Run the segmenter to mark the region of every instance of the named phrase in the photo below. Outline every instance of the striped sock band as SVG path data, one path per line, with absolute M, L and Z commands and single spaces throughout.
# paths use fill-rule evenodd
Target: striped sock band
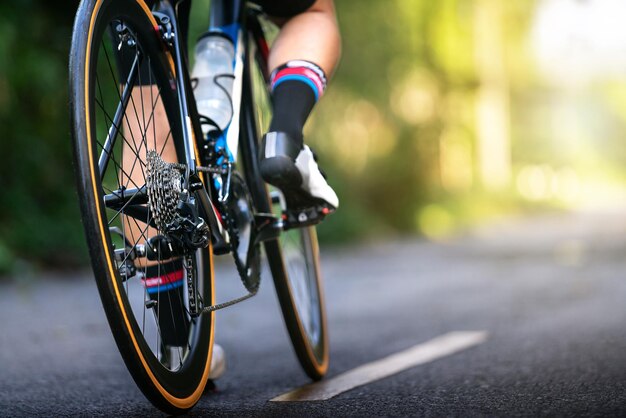
M 146 267 L 145 279 L 142 280 L 148 294 L 153 294 L 180 287 L 184 284 L 185 277 L 184 273 L 182 260 L 175 260 L 173 261 L 153 266 Z
M 158 322 L 158 334 L 165 346 L 184 346 L 188 343 L 190 323 L 185 305 L 184 293 L 186 277 L 182 259 L 177 259 L 146 267 L 145 276 L 142 282 L 151 301 L 153 310 Z
M 308 85 L 314 92 L 316 102 L 323 95 L 327 82 L 324 71 L 318 66 L 312 62 L 301 60 L 293 60 L 279 67 L 272 72 L 270 81 L 272 90 L 285 81 L 293 80 L 302 82 Z

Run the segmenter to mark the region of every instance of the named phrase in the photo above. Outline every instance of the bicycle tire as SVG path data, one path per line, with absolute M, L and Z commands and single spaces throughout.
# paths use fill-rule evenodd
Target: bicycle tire
M 319 249 L 315 227 L 305 227 L 286 232 L 295 236 L 286 239 L 284 232 L 278 240 L 267 242 L 265 248 L 275 287 L 287 329 L 299 362 L 308 376 L 315 381 L 323 378 L 327 371 L 329 359 L 328 340 L 322 282 L 319 260 Z M 289 247 L 295 245 L 301 248 L 295 249 Z M 305 277 L 297 276 L 305 273 Z M 296 257 L 295 262 L 291 257 Z
M 111 208 L 110 197 L 127 194 L 134 185 L 136 191 L 141 191 L 141 176 L 146 176 L 146 154 L 151 140 L 158 136 L 153 117 L 155 113 L 164 112 L 170 125 L 163 146 L 154 139 L 154 147 L 163 157 L 173 149 L 178 163 L 185 163 L 181 131 L 182 125 L 175 82 L 176 73 L 172 58 L 159 37 L 157 22 L 143 0 L 82 0 L 75 19 L 70 58 L 70 92 L 75 171 L 83 223 L 96 282 L 107 318 L 119 350 L 128 369 L 139 388 L 156 407 L 170 414 L 180 414 L 194 407 L 203 392 L 209 375 L 213 341 L 214 314 L 205 314 L 193 319 L 188 313 L 189 299 L 184 291 L 158 286 L 156 296 L 150 296 L 140 279 L 150 263 L 143 261 L 127 261 L 136 245 L 150 236 L 155 225 L 149 208 L 138 199 L 127 198 L 122 208 Z M 191 275 L 205 304 L 214 304 L 212 248 L 199 250 L 189 256 L 190 264 L 184 264 L 183 278 Z M 113 57 L 115 47 L 134 49 L 134 59 L 130 74 L 150 79 L 145 93 L 157 91 L 159 95 L 144 96 L 144 87 L 135 87 L 122 83 L 121 63 Z M 105 148 L 112 129 L 117 130 L 117 139 L 113 148 Z M 158 259 L 153 263 L 159 271 L 170 261 Z M 134 269 L 141 273 L 131 276 L 122 272 Z M 168 337 L 165 326 L 176 334 L 176 338 Z M 132 130 L 138 126 L 141 135 L 134 135 Z M 140 214 L 129 215 L 131 206 Z M 115 117 L 120 109 L 123 113 L 121 119 Z M 116 226 L 122 235 L 116 233 L 112 226 Z M 138 110 L 137 101 L 141 102 L 142 108 Z
M 300 364 L 308 376 L 314 380 L 320 380 L 327 372 L 329 361 L 329 352 L 325 305 L 323 291 L 319 254 L 319 250 L 315 226 L 284 231 L 277 240 L 266 241 L 264 247 L 284 320 L 293 347 Z M 246 65 L 244 69 L 244 81 L 241 124 L 242 142 L 241 152 L 248 184 L 258 211 L 280 215 L 280 209 L 273 203 L 267 187 L 261 178 L 257 160 L 259 139 L 262 128 L 258 114 L 260 95 L 265 94 L 260 68 L 257 75 L 254 70 L 255 65 L 254 54 L 248 51 Z M 299 263 L 293 264 L 293 254 L 298 255 Z M 265 99 L 265 106 L 269 107 L 269 100 Z

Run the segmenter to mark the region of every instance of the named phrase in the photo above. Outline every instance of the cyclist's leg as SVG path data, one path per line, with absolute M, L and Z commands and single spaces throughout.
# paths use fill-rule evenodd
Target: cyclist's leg
M 271 6 L 261 1 L 269 13 L 279 15 L 275 20 L 281 26 L 281 30 L 271 50 L 269 64 L 272 75 L 272 94 L 274 113 L 268 133 L 262 146 L 261 164 L 261 172 L 265 180 L 283 190 L 288 200 L 288 205 L 293 204 L 297 206 L 313 206 L 320 203 L 331 209 L 338 207 L 338 198 L 321 173 L 309 148 L 303 145 L 303 128 L 310 113 L 325 89 L 327 75 L 332 75 L 340 56 L 340 37 L 333 0 L 309 0 L 307 9 L 291 16 L 286 15 L 294 10 L 274 2 Z M 283 6 L 286 13 L 279 14 Z
M 328 77 L 332 74 L 339 60 L 341 48 L 341 44 L 333 0 L 316 0 L 307 10 L 292 17 L 275 17 L 274 21 L 281 27 L 280 33 L 271 48 L 269 60 L 270 71 L 274 71 L 278 67 L 292 60 L 304 60 L 312 62 L 321 67 Z
M 129 186 L 139 188 L 146 184 L 145 171 L 145 157 L 148 150 L 153 149 L 157 151 L 166 162 L 177 162 L 176 153 L 162 102 L 159 97 L 159 92 L 157 87 L 153 85 L 142 85 L 144 80 L 133 88 L 129 106 L 134 109 L 123 123 L 123 134 L 127 140 L 123 143 L 122 154 L 122 163 L 120 169 L 120 176 L 125 176 L 132 182 Z M 131 217 L 123 216 L 126 233 L 130 236 L 131 242 L 144 242 L 149 238 L 158 234 L 154 228 L 149 227 Z M 158 261 L 149 261 L 144 258 L 138 258 L 135 262 L 138 268 L 158 264 Z

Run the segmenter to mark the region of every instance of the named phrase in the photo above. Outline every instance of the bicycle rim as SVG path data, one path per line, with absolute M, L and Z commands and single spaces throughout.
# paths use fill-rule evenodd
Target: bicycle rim
M 164 161 L 185 163 L 173 63 L 156 34 L 157 23 L 142 0 L 94 0 L 81 3 L 75 23 L 70 65 L 74 146 L 79 195 L 84 225 L 95 275 L 104 308 L 119 349 L 132 376 L 145 395 L 159 408 L 170 413 L 179 413 L 192 407 L 202 394 L 208 377 L 212 344 L 213 314 L 192 318 L 189 314 L 189 301 L 185 290 L 188 276 L 194 283 L 205 304 L 213 304 L 211 249 L 190 254 L 185 261 L 153 260 L 134 256 L 133 252 L 149 238 L 162 233 L 156 225 L 145 194 L 147 172 L 146 153 L 153 149 Z M 167 124 L 155 123 L 156 119 L 167 120 Z M 147 280 L 156 275 L 158 280 Z

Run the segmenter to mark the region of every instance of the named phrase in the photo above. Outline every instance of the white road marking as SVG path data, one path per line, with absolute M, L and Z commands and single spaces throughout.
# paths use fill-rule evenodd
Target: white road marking
M 410 368 L 436 360 L 482 343 L 487 339 L 487 331 L 458 331 L 448 333 L 403 351 L 364 365 L 338 375 L 330 379 L 317 382 L 304 386 L 271 399 L 274 402 L 305 401 L 313 401 L 326 400 L 357 387 L 388 377 Z

